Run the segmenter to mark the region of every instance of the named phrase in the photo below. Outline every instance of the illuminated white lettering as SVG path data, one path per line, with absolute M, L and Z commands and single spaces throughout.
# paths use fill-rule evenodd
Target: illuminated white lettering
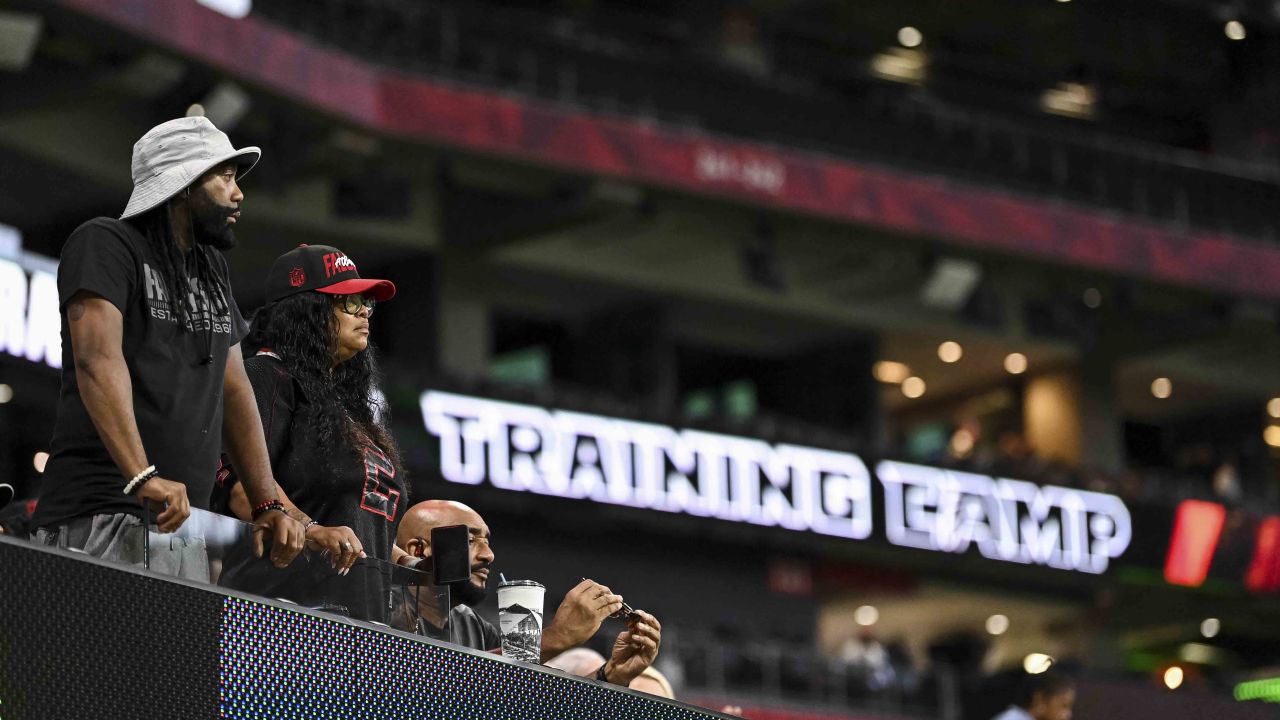
M 496 401 L 428 390 L 421 397 L 424 425 L 440 442 L 441 472 L 446 481 L 474 485 L 486 482 L 500 489 L 622 505 L 860 540 L 873 534 L 872 473 L 860 457 L 847 453 L 786 444 L 774 446 L 760 440 Z M 977 552 L 990 559 L 1099 574 L 1128 547 L 1132 532 L 1130 515 L 1122 501 L 1114 496 L 885 460 L 875 470 L 884 491 L 885 535 L 891 544 L 947 553 Z
M 27 333 L 26 329 L 27 323 L 28 282 L 26 272 L 17 264 L 7 260 L 0 260 L 0 349 L 14 356 L 24 357 Z
M 663 426 L 429 391 L 420 398 L 426 430 L 440 439 L 441 473 L 447 481 L 468 484 L 487 482 L 497 488 L 622 505 L 862 539 L 871 533 L 870 475 L 861 460 L 852 455 L 796 446 L 773 446 L 758 440 L 692 430 L 679 431 Z
M 30 277 L 25 349 L 25 358 L 33 362 L 43 362 L 52 368 L 62 368 L 61 322 L 56 277 L 52 274 L 41 271 L 34 271 Z
M 1131 541 L 1131 518 L 1122 501 L 1114 496 L 1051 486 L 1041 487 L 1032 483 L 885 460 L 876 469 L 885 493 L 886 536 L 892 544 L 960 554 L 975 544 L 982 556 L 1006 561 L 1094 573 L 1105 572 L 1110 560 L 1121 555 Z
M 0 251 L 14 259 L 0 259 L 0 351 L 57 369 L 62 367 L 60 306 L 56 278 L 56 262 L 50 258 L 21 251 L 21 235 L 16 229 L 0 224 Z

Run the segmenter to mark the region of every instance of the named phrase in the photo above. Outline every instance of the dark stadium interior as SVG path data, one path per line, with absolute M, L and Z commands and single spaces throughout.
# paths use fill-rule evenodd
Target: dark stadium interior
M 49 308 L 37 319 L 36 274 L 51 274 L 65 239 L 88 218 L 119 215 L 130 190 L 130 149 L 142 132 L 198 103 L 237 146 L 260 145 L 264 159 L 242 182 L 246 198 L 229 261 L 236 300 L 245 312 L 264 304 L 263 277 L 274 258 L 301 243 L 332 245 L 359 257 L 362 277 L 391 278 L 400 289 L 370 324 L 412 500 L 454 499 L 476 508 L 494 531 L 495 570 L 543 581 L 552 604 L 583 576 L 602 581 L 663 621 L 660 669 L 683 702 L 764 719 L 986 720 L 1005 709 L 1018 682 L 1052 664 L 1078 678 L 1076 717 L 1270 717 L 1271 705 L 1238 700 L 1245 685 L 1280 676 L 1280 117 L 1280 5 L 1262 0 L 911 0 L 719 0 L 695 3 L 621 0 L 259 0 L 243 18 L 218 13 L 221 0 L 0 0 L 0 47 L 19 40 L 10 23 L 39 22 L 29 56 L 0 52 L 0 366 L 0 480 L 17 489 L 0 522 L 38 494 L 60 386 L 57 365 L 22 349 L 49 335 Z M 639 424 L 679 438 L 708 437 L 773 458 L 787 448 L 818 449 L 864 465 L 874 528 L 863 536 L 796 527 L 712 505 L 652 503 L 537 485 L 504 487 L 492 468 L 471 482 L 446 471 L 449 438 L 429 428 L 427 393 L 463 398 L 493 412 L 565 414 L 630 433 Z M 1036 489 L 1035 522 L 1056 522 L 1085 502 L 1118 501 L 1133 535 L 1114 555 L 1100 541 L 1069 561 L 1024 548 L 1020 559 L 892 536 L 892 497 L 917 498 L 891 478 L 897 462 L 938 472 L 934 495 L 963 483 L 1018 481 Z M 1174 565 L 1196 511 L 1221 509 L 1202 572 L 1188 581 Z M 589 644 L 606 655 L 619 627 L 607 624 Z M 587 462 L 575 444 L 568 488 Z

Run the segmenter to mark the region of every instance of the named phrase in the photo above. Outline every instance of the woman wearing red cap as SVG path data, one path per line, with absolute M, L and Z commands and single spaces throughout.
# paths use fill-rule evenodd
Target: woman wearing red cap
M 272 265 L 266 281 L 267 304 L 252 317 L 250 332 L 243 344 L 247 355 L 245 366 L 257 399 L 271 464 L 289 514 L 304 523 L 308 548 L 325 551 L 332 569 L 320 574 L 319 587 L 301 587 L 295 572 L 272 580 L 270 568 L 240 569 L 231 580 L 242 589 L 285 596 L 298 602 L 343 606 L 354 618 L 379 620 L 385 616 L 386 591 L 376 570 L 345 578 L 358 558 L 367 555 L 390 561 L 398 524 L 408 500 L 397 448 L 386 424 L 377 387 L 379 378 L 374 351 L 369 342 L 369 323 L 377 303 L 394 297 L 395 287 L 390 281 L 360 278 L 355 262 L 334 247 L 303 245 L 281 256 Z M 230 511 L 243 520 L 254 515 L 232 469 L 224 466 L 218 481 Z

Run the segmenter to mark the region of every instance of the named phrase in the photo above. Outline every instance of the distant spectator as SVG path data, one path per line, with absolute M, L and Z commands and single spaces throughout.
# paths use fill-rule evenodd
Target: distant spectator
M 1026 676 L 1013 703 L 1008 709 L 994 717 L 993 720 L 1071 720 L 1076 696 L 1076 686 L 1072 679 L 1051 670 L 1040 674 Z
M 1218 467 L 1213 473 L 1212 484 L 1214 495 L 1219 499 L 1230 504 L 1237 504 L 1242 501 L 1244 495 L 1239 472 L 1237 458 L 1229 455 Z
M 864 628 L 859 636 L 849 638 L 841 647 L 838 662 L 844 666 L 845 670 L 855 676 L 869 690 L 880 690 L 892 683 L 894 675 L 888 651 L 873 634 L 869 628 Z
M 559 669 L 572 675 L 588 677 L 595 673 L 600 666 L 605 663 L 605 658 L 596 651 L 583 647 L 568 649 L 544 663 L 548 667 Z
M 720 38 L 720 50 L 721 60 L 726 64 L 740 71 L 760 77 L 767 76 L 771 71 L 771 64 L 767 53 L 760 43 L 758 19 L 751 9 L 744 7 L 731 7 L 726 10 L 722 20 Z
M 674 699 L 675 695 L 671 684 L 663 674 L 654 667 L 650 666 L 645 668 L 642 672 L 629 683 L 629 688 L 668 699 Z
M 31 514 L 36 504 L 34 500 L 10 504 L 14 494 L 13 486 L 0 482 L 0 534 L 6 534 L 25 539 L 32 529 L 29 524 Z

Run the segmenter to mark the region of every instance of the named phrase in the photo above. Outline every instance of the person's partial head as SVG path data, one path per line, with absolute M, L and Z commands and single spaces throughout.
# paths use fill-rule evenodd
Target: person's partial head
M 671 684 L 663 674 L 654 667 L 650 666 L 645 669 L 629 683 L 628 688 L 668 699 L 674 699 L 674 693 Z
M 1071 720 L 1076 696 L 1076 686 L 1073 679 L 1052 670 L 1043 673 L 1025 676 L 1018 695 L 1016 704 L 1023 708 L 1036 720 Z
M 227 136 L 201 115 L 167 121 L 149 130 L 134 145 L 131 169 L 135 187 L 120 219 L 128 219 L 168 208 L 165 221 L 190 223 L 195 242 L 225 250 L 235 246 L 236 242 L 232 228 L 238 217 L 243 195 L 238 182 L 257 162 L 261 154 L 257 147 L 234 148 Z
M 377 303 L 391 299 L 396 293 L 395 285 L 387 280 L 360 278 L 356 263 L 343 252 L 330 246 L 304 244 L 282 255 L 273 264 L 266 279 L 266 291 L 269 307 L 292 307 L 300 314 L 314 315 L 307 330 L 324 336 L 333 364 L 338 365 L 354 358 L 369 347 L 370 320 Z
M 578 677 L 589 677 L 595 674 L 601 666 L 605 664 L 605 658 L 599 653 L 588 648 L 578 647 L 562 652 L 544 664 L 549 667 L 556 668 Z
M 431 555 L 430 532 L 432 528 L 453 525 L 466 525 L 469 533 L 469 556 L 471 575 L 467 581 L 454 586 L 458 601 L 469 606 L 478 605 L 486 598 L 490 567 L 494 560 L 494 554 L 490 544 L 491 535 L 489 528 L 482 518 L 471 508 L 459 502 L 439 500 L 428 500 L 416 504 L 407 510 L 398 528 L 396 545 L 413 557 L 427 557 Z

